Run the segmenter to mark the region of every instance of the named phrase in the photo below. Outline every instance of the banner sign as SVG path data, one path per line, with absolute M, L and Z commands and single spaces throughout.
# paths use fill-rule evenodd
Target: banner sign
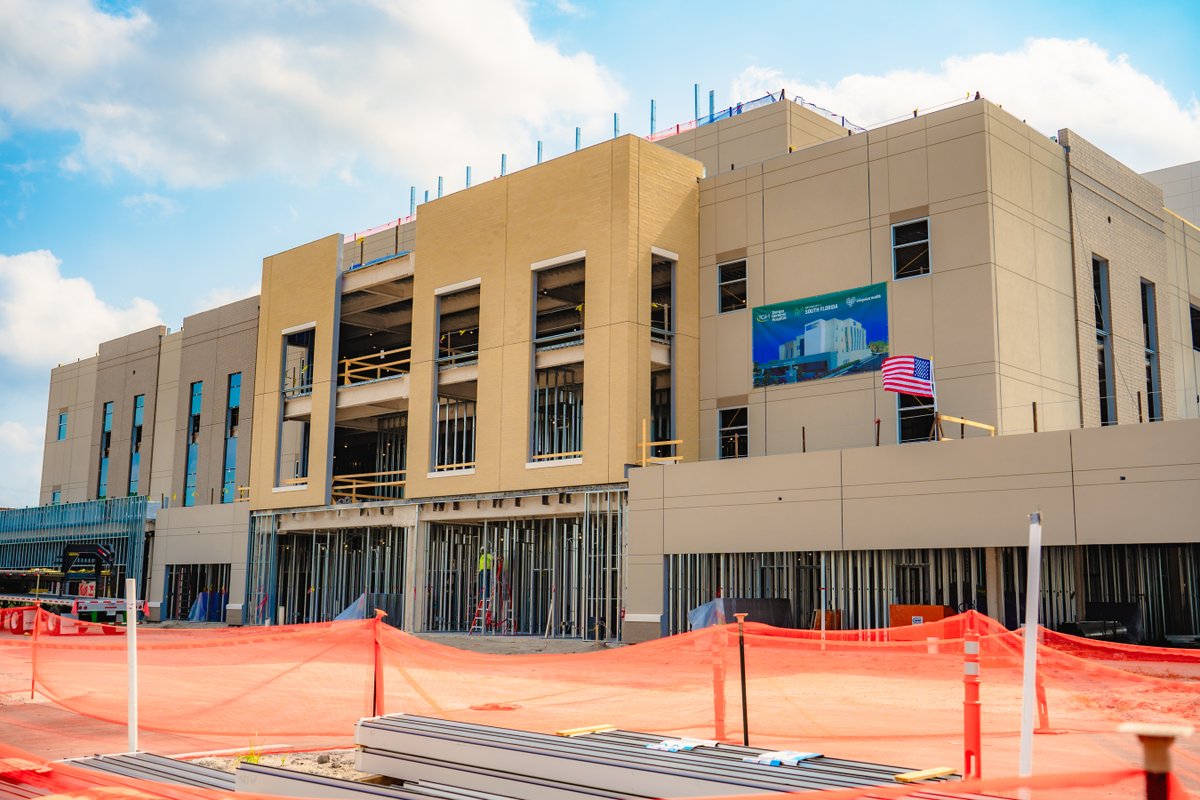
M 786 384 L 863 372 L 878 371 L 888 352 L 887 283 L 877 283 L 865 287 L 786 302 L 754 307 L 752 314 L 753 385 L 759 387 Z

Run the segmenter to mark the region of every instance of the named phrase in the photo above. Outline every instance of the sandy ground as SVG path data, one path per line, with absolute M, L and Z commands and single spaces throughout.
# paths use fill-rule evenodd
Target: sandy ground
M 263 754 L 249 753 L 239 758 L 227 757 L 207 757 L 195 759 L 193 763 L 229 772 L 235 771 L 239 763 L 246 761 L 267 766 L 280 767 L 295 771 L 347 780 L 359 781 L 374 777 L 368 773 L 361 772 L 355 769 L 355 755 L 353 750 L 336 750 L 330 751 L 303 753 Z
M 605 649 L 619 644 L 575 639 L 545 638 L 533 636 L 506 636 L 472 635 L 445 633 L 417 633 L 419 638 L 439 644 L 473 652 L 509 655 L 547 653 L 577 653 Z
M 751 680 L 750 695 L 785 696 L 774 683 L 799 681 L 821 686 L 824 698 L 805 698 L 768 709 L 754 708 L 751 729 L 771 729 L 772 735 L 757 734 L 752 744 L 782 749 L 818 750 L 834 756 L 919 768 L 940 765 L 958 766 L 962 746 L 949 728 L 944 741 L 925 736 L 864 738 L 861 723 L 856 737 L 838 736 L 853 718 L 875 718 L 885 730 L 896 730 L 895 716 L 915 716 L 960 702 L 960 694 L 947 698 L 933 694 L 938 685 L 915 676 L 841 674 L 836 675 L 759 675 Z M 42 698 L 14 692 L 0 697 L 0 742 L 51 759 L 127 751 L 125 726 L 73 714 Z M 341 740 L 252 742 L 241 739 L 218 741 L 173 733 L 143 732 L 139 749 L 166 754 L 199 754 L 225 750 L 221 758 L 203 762 L 222 769 L 235 769 L 238 754 L 259 758 L 261 763 L 352 779 L 363 777 L 353 770 L 353 751 L 348 749 L 317 751 L 321 748 L 349 748 L 354 734 L 349 729 Z M 1138 765 L 1140 750 L 1132 737 L 1112 731 L 1074 729 L 1060 735 L 1035 737 L 1037 771 L 1056 772 Z M 1017 736 L 994 731 L 1014 730 L 1019 700 L 1015 693 L 989 681 L 985 693 L 985 775 L 1012 774 L 1017 760 Z M 533 637 L 470 636 L 451 634 L 423 634 L 425 640 L 477 652 L 511 654 L 584 652 L 606 648 L 603 643 Z M 1200 787 L 1200 736 L 1176 748 L 1176 769 L 1191 791 Z M 29 674 L 28 660 L 0 659 L 0 687 L 21 685 Z M 1068 690 L 1064 687 L 1049 691 L 1052 714 L 1072 708 Z M 637 686 L 608 687 L 609 700 L 637 702 Z M 592 682 L 579 686 L 581 701 L 605 688 Z M 1095 798 L 1117 796 L 1097 789 Z M 736 714 L 736 699 L 730 694 L 731 714 Z M 863 697 L 875 698 L 869 708 L 863 704 Z M 505 725 L 499 718 L 489 724 Z M 708 731 L 688 731 L 696 736 Z

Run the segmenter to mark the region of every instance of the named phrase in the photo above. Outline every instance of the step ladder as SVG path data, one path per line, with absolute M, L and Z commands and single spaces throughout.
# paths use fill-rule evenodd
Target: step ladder
M 489 598 L 485 597 L 478 600 L 472 622 L 467 635 L 472 635 L 476 633 L 483 634 L 493 623 L 491 613 Z

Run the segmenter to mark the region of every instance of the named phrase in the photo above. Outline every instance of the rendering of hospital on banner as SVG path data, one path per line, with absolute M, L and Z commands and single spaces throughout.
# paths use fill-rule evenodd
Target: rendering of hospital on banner
M 402 629 L 647 640 L 687 629 L 687 611 L 721 596 L 750 609 L 752 620 L 799 627 L 855 628 L 886 626 L 896 606 L 925 606 L 918 616 L 975 608 L 1015 627 L 1024 591 L 1029 514 L 1040 510 L 1044 525 L 1041 620 L 1053 628 L 1089 620 L 1116 621 L 1138 641 L 1184 642 L 1200 635 L 1200 228 L 1164 206 L 1164 190 L 1069 130 L 1041 134 L 988 100 L 972 100 L 866 131 L 792 98 L 772 96 L 645 138 L 623 135 L 423 203 L 414 215 L 359 234 L 333 234 L 263 259 L 261 295 L 187 317 L 178 332 L 159 327 L 98 344 L 97 355 L 52 370 L 40 506 L 0 513 L 0 568 L 54 567 L 67 544 L 102 543 L 114 554 L 104 591 L 133 576 L 154 617 L 259 625 L 319 621 L 381 608 Z M 929 359 L 937 400 L 883 390 L 881 367 L 893 355 Z M 1195 212 L 1198 185 L 1184 166 L 1153 174 Z

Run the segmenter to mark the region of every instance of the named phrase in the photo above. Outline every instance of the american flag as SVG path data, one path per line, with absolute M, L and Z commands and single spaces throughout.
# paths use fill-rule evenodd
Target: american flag
M 932 367 L 931 360 L 913 356 L 891 356 L 882 362 L 883 388 L 888 391 L 923 397 L 934 397 Z

